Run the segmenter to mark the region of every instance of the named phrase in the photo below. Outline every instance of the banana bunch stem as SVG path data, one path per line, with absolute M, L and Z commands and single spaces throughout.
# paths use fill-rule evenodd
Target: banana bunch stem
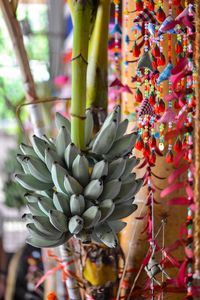
M 106 110 L 107 108 L 107 66 L 108 68 L 107 55 L 108 33 L 110 14 L 110 0 L 99 0 L 94 26 L 89 44 L 88 66 L 87 71 L 87 108 L 94 107 L 100 107 Z
M 85 148 L 85 136 L 84 132 L 85 124 L 86 93 L 86 82 L 87 64 L 88 54 L 89 34 L 90 24 L 91 6 L 90 1 L 77 0 L 73 2 L 73 9 L 74 29 L 72 61 L 72 93 L 71 116 L 71 136 L 74 143 L 79 149 L 84 150 Z

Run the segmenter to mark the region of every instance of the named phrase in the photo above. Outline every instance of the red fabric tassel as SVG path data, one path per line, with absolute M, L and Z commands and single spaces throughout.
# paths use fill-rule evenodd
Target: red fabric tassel
M 166 159 L 165 159 L 167 163 L 172 163 L 173 161 L 173 154 L 171 150 L 169 150 L 166 156 Z
M 148 144 L 146 143 L 144 144 L 143 153 L 144 157 L 149 157 L 150 155 L 150 149 Z
M 138 150 L 142 150 L 144 146 L 144 144 L 143 140 L 141 136 L 140 135 L 136 142 L 134 147 Z
M 156 97 L 154 92 L 150 92 L 149 98 L 149 102 L 152 106 L 155 105 L 156 101 Z
M 160 50 L 157 44 L 156 44 L 153 49 L 152 51 L 152 55 L 157 58 L 160 57 Z
M 132 53 L 134 57 L 138 58 L 140 56 L 141 50 L 140 52 L 140 47 L 138 46 L 136 41 L 135 41 L 133 46 Z
M 156 138 L 153 136 L 151 136 L 149 140 L 149 144 L 150 148 L 155 148 L 156 146 Z
M 177 137 L 176 141 L 175 141 L 173 149 L 174 149 L 174 151 L 178 153 L 179 152 L 182 150 L 182 143 L 180 139 L 180 137 Z
M 159 114 L 165 111 L 165 104 L 163 100 L 161 99 L 159 99 L 155 107 L 155 111 L 158 115 Z
M 166 16 L 162 8 L 160 7 L 159 7 L 156 13 L 156 17 L 158 21 L 159 22 L 163 22 L 165 20 Z
M 173 0 L 173 5 L 177 6 L 181 4 L 181 0 Z
M 160 57 L 158 57 L 157 61 L 157 65 L 160 66 L 164 66 L 166 64 L 166 60 L 164 54 L 162 53 L 160 53 Z
M 144 6 L 144 2 L 141 0 L 136 0 L 136 11 L 138 11 L 138 12 L 143 10 Z
M 179 5 L 177 9 L 176 10 L 176 15 L 179 15 L 183 10 L 184 9 L 182 5 Z
M 137 88 L 135 97 L 135 101 L 138 103 L 141 103 L 143 99 L 143 95 L 139 88 Z
M 176 49 L 176 53 L 179 54 L 181 54 L 183 52 L 183 48 L 182 43 L 181 41 L 178 41 L 175 48 Z
M 154 165 L 155 165 L 156 159 L 156 155 L 154 150 L 153 149 L 149 158 L 149 162 Z
M 146 5 L 147 5 L 148 10 L 153 11 L 154 11 L 155 7 L 154 1 L 153 0 L 149 0 Z

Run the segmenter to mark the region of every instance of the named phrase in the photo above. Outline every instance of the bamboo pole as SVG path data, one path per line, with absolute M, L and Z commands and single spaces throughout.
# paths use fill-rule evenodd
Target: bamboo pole
M 196 93 L 196 103 L 195 126 L 194 140 L 195 152 L 195 172 L 194 179 L 195 177 L 194 196 L 195 207 L 194 224 L 194 248 L 195 262 L 194 267 L 195 275 L 200 281 L 200 179 L 199 181 L 200 173 L 200 128 L 199 124 L 200 120 L 200 81 L 197 80 Z M 196 48 L 195 52 L 196 57 L 195 57 L 197 69 L 197 79 L 199 78 L 200 74 L 200 18 L 200 4 L 199 0 L 196 0 L 196 13 L 195 17 L 196 29 L 196 44 L 195 42 Z
M 7 26 L 10 37 L 13 45 L 13 49 L 16 55 L 17 60 L 19 65 L 23 80 L 25 91 L 26 98 L 28 102 L 33 102 L 37 99 L 37 95 L 33 78 L 30 68 L 29 62 L 23 41 L 23 37 L 20 25 L 17 19 L 15 14 L 17 6 L 17 1 L 11 2 L 7 0 L 0 0 L 0 7 L 2 11 L 5 22 Z M 35 134 L 40 135 L 44 134 L 44 125 L 42 119 L 41 109 L 36 105 L 31 105 L 29 110 L 31 121 Z

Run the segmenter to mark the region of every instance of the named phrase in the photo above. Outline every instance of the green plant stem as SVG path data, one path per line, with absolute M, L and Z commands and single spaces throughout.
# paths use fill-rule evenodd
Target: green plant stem
M 71 115 L 71 134 L 72 140 L 79 149 L 84 150 L 85 148 L 85 139 L 84 135 L 85 121 L 86 97 L 86 80 L 87 64 L 88 52 L 89 34 L 91 11 L 91 1 L 77 0 L 73 2 L 74 26 L 73 46 L 72 71 L 72 92 Z
M 110 15 L 110 0 L 99 0 L 98 8 L 97 9 L 96 18 L 89 45 L 88 67 L 87 72 L 87 108 L 92 107 L 100 107 L 106 110 L 107 109 L 108 93 L 107 88 L 108 90 L 107 79 L 107 69 L 108 65 L 107 56 L 108 36 L 108 32 Z

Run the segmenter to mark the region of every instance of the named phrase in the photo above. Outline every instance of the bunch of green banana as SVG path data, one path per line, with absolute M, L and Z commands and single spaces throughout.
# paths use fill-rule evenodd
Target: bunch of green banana
M 131 155 L 136 139 L 135 133 L 125 135 L 128 124 L 127 120 L 120 122 L 120 107 L 116 107 L 112 113 L 107 117 L 101 129 L 95 137 L 92 136 L 93 120 L 90 109 L 86 114 L 85 136 L 88 149 L 82 154 L 71 141 L 70 130 L 70 122 L 60 114 L 56 114 L 56 125 L 59 131 L 55 141 L 49 139 L 45 136 L 41 138 L 33 135 L 31 147 L 22 143 L 20 147 L 22 154 L 18 155 L 18 161 L 21 163 L 24 173 L 15 175 L 17 181 L 29 192 L 26 196 L 30 213 L 24 216 L 30 235 L 27 242 L 37 247 L 54 247 L 62 244 L 73 235 L 83 242 L 97 241 L 110 247 L 115 247 L 118 241 L 117 235 L 127 224 L 119 220 L 126 217 L 136 210 L 137 206 L 134 202 L 134 196 L 139 190 L 143 183 L 143 179 L 135 179 L 135 174 L 130 172 L 140 161 Z

